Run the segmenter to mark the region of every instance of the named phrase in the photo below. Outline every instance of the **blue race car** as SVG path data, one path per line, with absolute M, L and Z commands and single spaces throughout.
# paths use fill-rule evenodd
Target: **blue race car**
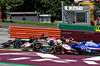
M 69 43 L 69 46 L 73 49 L 73 53 L 76 52 L 79 54 L 86 54 L 84 53 L 92 54 L 96 54 L 100 53 L 100 44 L 98 43 L 96 43 L 92 41 L 84 41 L 81 43 L 77 43 L 79 42 L 73 43 L 74 42 Z

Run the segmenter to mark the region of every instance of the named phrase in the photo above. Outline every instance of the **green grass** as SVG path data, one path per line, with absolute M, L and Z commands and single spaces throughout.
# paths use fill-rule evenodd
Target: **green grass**
M 17 23 L 30 24 L 39 25 L 52 26 L 57 26 L 58 23 L 56 22 L 46 23 L 48 22 L 43 22 L 31 21 L 19 21 L 13 20 L 13 23 Z M 12 20 L 5 20 L 5 22 L 10 22 Z M 0 21 L 2 21 L 1 19 Z
M 37 66 L 39 65 L 34 65 L 22 64 L 10 63 L 0 62 L 0 64 L 8 66 L 7 65 L 19 66 Z

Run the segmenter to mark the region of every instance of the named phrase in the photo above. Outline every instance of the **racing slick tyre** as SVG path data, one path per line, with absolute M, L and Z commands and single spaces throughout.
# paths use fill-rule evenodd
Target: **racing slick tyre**
M 56 45 L 54 48 L 54 53 L 57 54 L 62 54 L 63 52 L 63 47 L 60 45 Z
M 36 51 L 40 51 L 41 47 L 42 49 L 42 44 L 39 42 L 35 42 L 33 45 L 33 50 Z
M 17 39 L 18 40 L 14 40 L 13 45 L 14 48 L 20 48 L 22 44 L 22 42 L 21 41 Z

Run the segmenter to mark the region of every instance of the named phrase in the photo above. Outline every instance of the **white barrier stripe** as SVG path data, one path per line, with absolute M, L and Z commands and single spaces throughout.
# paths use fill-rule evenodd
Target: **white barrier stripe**
M 96 65 L 97 63 L 93 61 L 84 61 L 85 63 L 93 65 Z
M 30 59 L 30 57 L 19 57 L 21 58 L 17 58 L 7 59 L 10 60 L 19 60 Z
M 35 60 L 29 60 L 32 61 L 49 61 L 53 59 L 37 59 Z
M 36 53 L 37 55 L 43 58 L 47 58 L 52 59 L 50 58 L 55 58 L 59 59 L 60 58 L 51 54 L 47 54 L 41 53 Z

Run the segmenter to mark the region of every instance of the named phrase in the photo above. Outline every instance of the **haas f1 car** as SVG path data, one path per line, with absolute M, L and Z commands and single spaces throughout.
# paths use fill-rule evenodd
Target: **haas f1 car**
M 43 36 L 40 38 L 36 38 L 33 40 L 32 38 L 33 42 L 29 43 L 29 42 L 24 43 L 21 47 L 22 47 L 22 50 L 29 50 L 29 48 L 33 48 L 33 51 L 40 51 L 44 52 L 42 51 L 47 52 L 52 52 L 56 54 L 69 53 L 71 53 L 71 47 L 70 46 L 66 44 L 62 44 L 62 41 L 57 39 L 53 37 L 47 36 Z
M 15 40 L 8 40 L 8 41 L 1 44 L 2 47 L 9 47 L 20 48 L 22 44 L 26 43 L 24 42 L 29 42 L 30 38 L 28 39 L 24 39 L 18 37 L 18 38 L 13 39 Z

